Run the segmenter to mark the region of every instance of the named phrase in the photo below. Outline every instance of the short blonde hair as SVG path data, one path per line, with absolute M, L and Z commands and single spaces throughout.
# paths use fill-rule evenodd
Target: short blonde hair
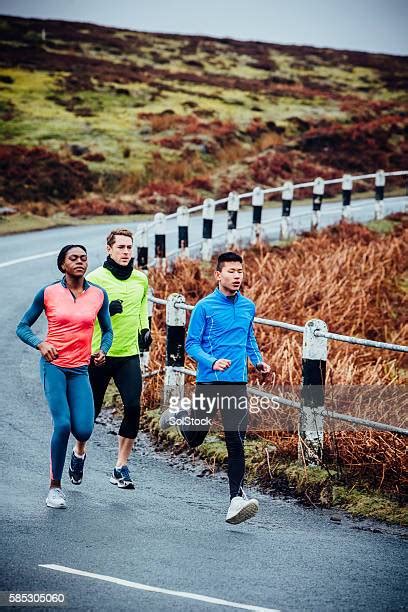
M 125 236 L 130 237 L 133 243 L 133 233 L 129 230 L 125 228 L 118 228 L 113 230 L 112 230 L 107 237 L 107 245 L 112 247 L 115 242 L 116 238 L 116 236 L 120 235 L 121 236 Z

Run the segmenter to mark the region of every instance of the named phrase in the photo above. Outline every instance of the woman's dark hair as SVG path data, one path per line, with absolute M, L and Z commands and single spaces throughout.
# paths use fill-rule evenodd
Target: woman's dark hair
M 57 258 L 57 264 L 58 268 L 61 272 L 65 272 L 62 268 L 62 264 L 64 263 L 67 252 L 73 248 L 81 248 L 87 255 L 87 251 L 86 249 L 83 245 L 77 244 L 71 244 L 69 245 L 65 245 L 60 251 Z
M 220 272 L 222 269 L 224 263 L 237 262 L 242 264 L 243 262 L 242 257 L 238 254 L 234 252 L 226 252 L 219 255 L 217 262 L 216 270 Z

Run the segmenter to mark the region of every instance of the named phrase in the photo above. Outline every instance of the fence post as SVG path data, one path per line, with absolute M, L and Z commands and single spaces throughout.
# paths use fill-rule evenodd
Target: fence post
M 185 303 L 185 299 L 183 295 L 175 293 L 168 297 L 166 308 L 166 362 L 164 384 L 164 407 L 168 409 L 170 397 L 183 397 L 184 385 L 184 374 L 176 371 L 174 371 L 174 367 L 184 367 L 185 355 L 185 335 L 186 313 L 185 309 L 176 308 L 176 303 Z
M 312 201 L 313 203 L 312 218 L 311 229 L 317 229 L 319 225 L 321 208 L 324 193 L 325 183 L 321 177 L 317 177 L 314 181 L 313 192 L 313 197 Z
M 203 222 L 202 229 L 202 248 L 201 255 L 203 261 L 210 261 L 212 256 L 212 240 L 213 230 L 215 211 L 215 204 L 214 199 L 208 198 L 204 200 L 202 212 L 202 218 Z
M 291 229 L 291 219 L 290 221 L 291 206 L 293 199 L 293 184 L 290 180 L 284 183 L 284 188 L 282 192 L 282 213 L 280 227 L 280 240 L 286 240 L 289 238 Z
M 141 226 L 136 235 L 137 243 L 137 265 L 139 269 L 143 270 L 147 270 L 148 264 L 148 228 L 146 224 Z
M 227 240 L 227 247 L 230 248 L 236 246 L 237 240 L 237 218 L 240 202 L 237 192 L 230 192 L 228 198 L 227 210 L 228 210 Z
M 178 239 L 178 247 L 180 251 L 180 257 L 189 257 L 189 247 L 188 249 L 189 241 L 189 210 L 187 206 L 180 206 L 177 210 Z
M 149 285 L 147 294 L 148 298 L 148 323 L 150 331 L 152 327 L 152 322 L 153 310 L 154 304 L 149 298 L 153 297 L 154 293 L 153 289 Z M 146 351 L 143 347 L 140 353 L 140 361 L 142 373 L 145 373 L 148 367 L 149 363 L 150 352 L 148 348 Z
M 259 187 L 255 187 L 252 194 L 253 219 L 252 222 L 253 223 L 251 237 L 251 244 L 256 245 L 261 240 L 262 234 L 262 228 L 261 223 L 262 217 L 262 213 L 264 201 L 264 194 L 263 190 Z
M 317 465 L 322 458 L 323 442 L 323 418 L 321 411 L 324 406 L 324 391 L 327 355 L 327 339 L 314 336 L 316 330 L 327 332 L 327 325 L 323 320 L 313 319 L 307 322 L 304 329 L 302 356 L 302 374 L 301 409 L 299 423 L 299 438 L 298 455 L 299 461 L 303 461 L 308 465 Z
M 342 218 L 344 219 L 349 218 L 350 214 L 349 211 L 350 211 L 349 207 L 351 203 L 352 183 L 352 176 L 348 174 L 344 174 L 342 182 Z
M 385 179 L 385 175 L 384 170 L 379 170 L 376 172 L 375 183 L 375 219 L 379 220 L 384 218 L 384 197 Z
M 155 214 L 154 218 L 155 234 L 155 249 L 156 267 L 162 267 L 163 271 L 167 270 L 166 269 L 166 234 L 165 236 L 166 228 L 166 216 L 160 212 Z

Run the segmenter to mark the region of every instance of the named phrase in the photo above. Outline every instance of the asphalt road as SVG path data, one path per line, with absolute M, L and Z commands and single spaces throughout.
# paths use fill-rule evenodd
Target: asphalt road
M 83 243 L 88 249 L 90 256 L 90 267 L 100 265 L 105 259 L 105 239 L 113 224 L 105 225 L 66 227 L 7 236 L 0 238 L 0 269 L 19 259 L 34 256 L 44 256 L 48 260 L 51 275 L 54 270 L 54 252 L 59 250 L 64 244 L 75 242 Z M 263 212 L 263 229 L 266 239 L 273 240 L 279 237 L 280 208 L 265 208 Z M 374 203 L 373 199 L 355 201 L 350 208 L 351 218 L 364 223 L 374 217 Z M 294 231 L 310 230 L 311 214 L 311 205 L 300 205 L 292 208 L 292 222 Z M 323 203 L 321 214 L 321 227 L 326 226 L 339 220 L 341 213 L 341 203 Z M 215 245 L 223 245 L 227 222 L 227 214 L 225 210 L 216 211 L 213 232 L 214 236 L 222 234 L 220 238 L 214 240 Z M 168 253 L 177 249 L 178 233 L 175 218 L 167 223 L 166 234 L 166 247 Z M 189 234 L 190 245 L 201 239 L 202 227 L 201 214 L 191 215 Z M 385 214 L 404 210 L 408 203 L 408 197 L 396 197 L 385 200 Z M 238 228 L 252 224 L 252 211 L 250 207 L 243 207 L 238 214 Z M 154 235 L 151 231 L 149 238 L 149 259 L 154 256 Z M 251 227 L 238 232 L 244 242 L 250 237 Z M 125 223 L 132 231 L 136 231 L 141 224 L 137 223 Z M 14 270 L 21 270 L 20 266 Z
M 406 560 L 406 541 L 402 530 L 380 526 L 380 533 L 372 529 L 373 524 L 344 517 L 340 524 L 330 520 L 331 512 L 305 508 L 295 503 L 257 493 L 261 510 L 255 519 L 236 527 L 223 522 L 228 503 L 226 479 L 197 478 L 196 473 L 172 467 L 164 456 L 156 454 L 141 439 L 131 461 L 131 470 L 136 482 L 136 491 L 121 491 L 109 483 L 108 477 L 116 457 L 116 438 L 102 426 L 97 426 L 90 444 L 84 481 L 79 488 L 70 484 L 65 472 L 63 484 L 69 508 L 56 511 L 45 507 L 49 470 L 49 441 L 52 426 L 39 381 L 38 354 L 15 338 L 15 326 L 37 289 L 58 277 L 54 256 L 48 256 L 0 267 L 0 281 L 2 290 L 0 335 L 2 348 L 0 373 L 2 428 L 0 458 L 3 477 L 0 484 L 1 540 L 1 591 L 66 594 L 68 610 L 226 610 L 230 609 L 327 610 L 402 610 L 408 608 Z M 91 267 L 103 259 L 103 239 L 107 229 L 100 226 L 45 231 L 0 238 L 0 263 L 55 250 L 69 241 L 82 242 L 90 247 Z M 42 318 L 35 328 L 41 332 L 46 324 Z

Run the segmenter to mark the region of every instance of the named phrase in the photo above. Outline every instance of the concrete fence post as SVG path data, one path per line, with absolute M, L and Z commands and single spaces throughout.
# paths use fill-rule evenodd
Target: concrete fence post
M 302 356 L 302 374 L 301 409 L 299 423 L 299 442 L 298 453 L 299 461 L 303 461 L 308 465 L 317 465 L 322 458 L 323 444 L 323 417 L 321 413 L 324 406 L 325 397 L 324 390 L 326 373 L 327 351 L 327 339 L 313 335 L 316 330 L 327 332 L 327 326 L 325 322 L 318 319 L 312 319 L 306 323 L 304 330 Z
M 154 304 L 149 298 L 153 297 L 154 293 L 153 289 L 149 285 L 147 294 L 148 296 L 148 318 L 149 328 L 151 331 L 152 325 L 152 321 Z M 142 349 L 140 352 L 140 362 L 142 370 L 142 373 L 146 373 L 149 364 L 149 360 L 150 354 L 149 350 Z
M 352 176 L 348 174 L 344 174 L 342 182 L 342 219 L 346 219 L 350 217 L 350 209 L 352 189 L 353 182 L 352 180 Z
M 237 246 L 237 220 L 240 201 L 237 192 L 230 192 L 228 198 L 227 210 L 228 210 L 227 238 L 227 247 L 230 248 Z
M 164 213 L 159 212 L 155 214 L 154 218 L 155 236 L 155 251 L 156 267 L 162 267 L 163 271 L 167 270 L 166 269 L 166 217 Z
M 178 246 L 180 253 L 180 257 L 189 257 L 189 210 L 187 206 L 180 206 L 177 210 L 178 239 Z
M 184 309 L 176 308 L 176 304 L 185 303 L 185 299 L 183 295 L 175 293 L 168 297 L 166 308 L 166 361 L 164 383 L 164 408 L 169 407 L 169 402 L 171 397 L 183 397 L 184 385 L 184 374 L 174 370 L 174 367 L 184 367 L 185 357 L 185 338 L 186 312 Z
M 137 248 L 137 265 L 139 269 L 143 270 L 147 270 L 148 264 L 148 227 L 144 223 L 139 229 L 136 234 Z
M 258 244 L 262 238 L 262 228 L 261 224 L 262 218 L 262 213 L 264 201 L 264 194 L 263 190 L 259 187 L 255 187 L 252 194 L 253 219 L 252 220 L 251 244 L 254 245 Z
M 385 174 L 384 170 L 379 170 L 376 172 L 375 183 L 375 200 L 374 215 L 376 220 L 380 220 L 384 218 L 384 200 L 385 178 Z
M 202 212 L 202 218 L 203 222 L 202 229 L 202 248 L 201 255 L 203 261 L 210 261 L 212 256 L 212 242 L 213 230 L 215 211 L 215 204 L 214 199 L 208 198 L 204 200 Z
M 312 202 L 313 204 L 311 229 L 317 229 L 320 223 L 321 207 L 323 199 L 325 186 L 325 182 L 321 177 L 317 177 L 314 181 L 313 192 L 313 197 Z
M 290 180 L 284 183 L 284 188 L 282 192 L 282 213 L 280 225 L 280 240 L 286 240 L 289 238 L 291 230 L 291 221 L 290 217 L 294 191 L 293 184 Z

